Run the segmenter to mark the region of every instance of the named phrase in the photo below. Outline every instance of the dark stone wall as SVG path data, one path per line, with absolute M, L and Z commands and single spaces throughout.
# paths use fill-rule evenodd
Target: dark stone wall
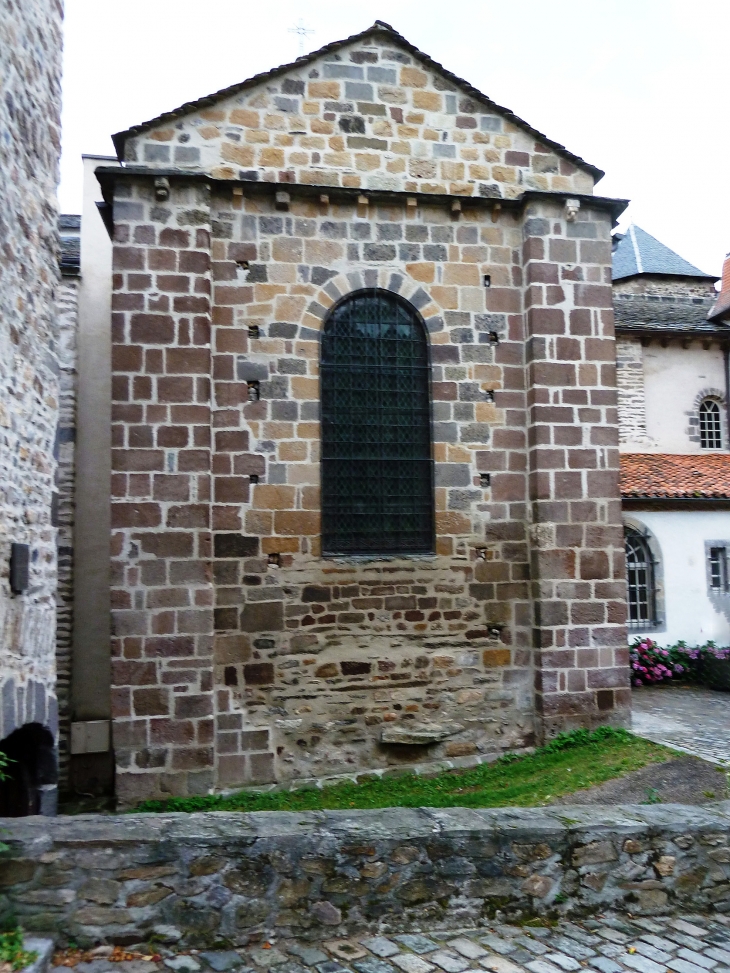
M 28 721 L 44 725 L 54 736 L 57 732 L 57 709 L 55 689 L 56 571 L 56 541 L 52 515 L 55 464 L 54 445 L 59 406 L 59 377 L 55 291 L 58 281 L 58 249 L 56 192 L 60 143 L 62 4 L 56 0 L 4 0 L 0 17 L 0 60 L 3 65 L 3 95 L 0 107 L 0 197 L 3 201 L 0 216 L 0 467 L 3 477 L 0 492 L 0 687 L 4 738 Z M 27 544 L 30 549 L 30 575 L 28 588 L 20 594 L 9 590 L 10 544 Z
M 0 863 L 0 908 L 5 916 L 13 913 L 25 930 L 51 932 L 77 943 L 174 941 L 178 947 L 200 947 L 224 941 L 236 945 L 292 936 L 313 940 L 344 937 L 367 930 L 380 932 L 477 926 L 482 917 L 493 917 L 498 909 L 506 917 L 593 915 L 613 908 L 637 915 L 665 915 L 730 909 L 730 801 L 708 807 L 656 806 L 465 809 L 399 809 L 305 812 L 215 813 L 106 816 L 86 815 L 49 822 L 0 820 L 11 855 Z

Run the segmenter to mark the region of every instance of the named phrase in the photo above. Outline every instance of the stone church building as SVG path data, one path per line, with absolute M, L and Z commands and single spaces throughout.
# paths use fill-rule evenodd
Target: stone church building
M 96 168 L 113 237 L 111 488 L 112 709 L 117 791 L 122 801 L 448 760 L 472 761 L 530 745 L 574 726 L 625 725 L 629 714 L 623 531 L 620 502 L 610 232 L 626 203 L 593 195 L 602 173 L 433 61 L 384 23 L 114 136 L 120 163 Z

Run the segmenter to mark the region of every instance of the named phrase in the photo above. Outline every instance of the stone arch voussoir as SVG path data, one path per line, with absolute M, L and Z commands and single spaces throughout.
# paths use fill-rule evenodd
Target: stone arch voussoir
M 441 309 L 426 287 L 403 272 L 389 268 L 369 268 L 362 270 L 355 270 L 335 276 L 319 289 L 316 295 L 308 304 L 303 315 L 300 328 L 300 338 L 305 339 L 318 337 L 329 310 L 344 297 L 353 292 L 367 288 L 378 288 L 398 295 L 410 303 L 423 319 L 429 334 L 442 330 L 444 326 Z
M 722 440 L 725 444 L 728 440 L 727 401 L 724 391 L 715 387 L 707 387 L 700 390 L 696 395 L 691 409 L 686 414 L 688 418 L 686 433 L 691 443 L 700 444 L 700 407 L 704 401 L 709 399 L 717 402 L 720 407 L 720 417 Z

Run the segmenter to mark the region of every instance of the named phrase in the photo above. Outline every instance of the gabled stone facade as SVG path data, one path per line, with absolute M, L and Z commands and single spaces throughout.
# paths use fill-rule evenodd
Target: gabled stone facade
M 526 189 L 587 194 L 603 173 L 545 137 L 422 54 L 390 28 L 383 28 L 324 48 L 319 56 L 300 59 L 282 73 L 280 69 L 233 87 L 115 137 L 116 146 L 125 162 L 160 168 L 172 166 L 208 173 L 214 179 L 259 180 L 263 182 L 517 199 Z
M 384 25 L 378 25 L 348 42 L 115 138 L 130 165 L 98 172 L 114 211 L 112 564 L 114 725 L 118 791 L 123 800 L 444 760 L 473 760 L 529 745 L 571 726 L 626 722 L 629 703 L 613 330 L 610 228 L 622 204 L 589 195 L 598 172 L 453 78 Z M 396 293 L 414 309 L 428 334 L 431 361 L 436 540 L 432 556 L 353 559 L 320 556 L 319 338 L 331 307 L 362 288 Z M 412 745 L 420 733 L 431 745 Z

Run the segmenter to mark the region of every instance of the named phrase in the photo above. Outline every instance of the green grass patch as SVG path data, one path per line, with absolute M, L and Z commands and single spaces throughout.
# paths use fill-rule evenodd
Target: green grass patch
M 633 735 L 625 730 L 602 727 L 592 732 L 578 730 L 560 736 L 531 755 L 520 756 L 506 755 L 495 762 L 464 771 L 450 771 L 431 776 L 409 774 L 368 779 L 360 783 L 342 783 L 322 788 L 306 787 L 289 791 L 280 790 L 264 792 L 244 790 L 228 796 L 215 795 L 142 802 L 136 810 L 148 812 L 177 811 L 223 811 L 304 810 L 403 807 L 489 807 L 545 805 L 557 798 L 629 773 L 651 763 L 663 762 L 676 755 L 673 751 Z

